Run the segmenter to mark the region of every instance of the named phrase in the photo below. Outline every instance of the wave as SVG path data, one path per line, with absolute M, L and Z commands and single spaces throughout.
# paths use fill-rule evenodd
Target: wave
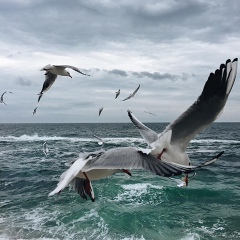
M 14 136 L 0 136 L 0 142 L 26 142 L 45 141 L 61 141 L 80 142 L 99 142 L 95 139 L 97 138 L 91 138 L 71 137 L 51 136 L 39 136 L 38 134 L 28 135 L 25 134 L 18 137 Z M 129 137 L 125 138 L 104 138 L 106 144 L 107 143 L 113 143 L 130 142 L 130 143 L 134 142 L 145 143 L 144 139 L 140 138 L 136 138 Z
M 29 135 L 23 134 L 23 135 L 16 137 L 18 136 L 11 136 L 13 135 L 5 136 L 0 136 L 0 142 L 25 142 L 44 141 L 60 141 L 81 142 L 97 142 L 96 138 L 90 138 L 72 137 L 52 136 L 40 136 L 37 134 Z M 145 143 L 145 141 L 143 138 L 129 137 L 119 137 L 117 138 L 103 138 L 106 144 L 107 143 L 130 142 L 130 143 L 134 142 Z M 240 142 L 239 140 L 225 139 L 195 139 L 190 142 L 190 144 L 199 143 L 205 143 L 203 144 L 210 143 L 224 143 L 228 144 L 231 143 L 235 144 L 239 144 Z
M 236 144 L 240 143 L 240 141 L 239 140 L 225 139 L 195 139 L 190 142 L 191 143 L 228 143 L 226 144 L 230 143 L 234 143 Z

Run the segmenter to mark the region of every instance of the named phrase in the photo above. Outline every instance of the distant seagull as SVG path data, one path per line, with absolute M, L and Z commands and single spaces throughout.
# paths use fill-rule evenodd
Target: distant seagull
M 5 105 L 7 104 L 3 101 L 3 97 L 5 93 L 6 95 L 6 91 L 1 95 L 0 102 L 0 103 L 4 103 Z
M 150 112 L 144 111 L 146 113 L 150 115 L 156 116 L 156 115 Z
M 33 111 L 33 116 L 35 114 L 38 107 L 36 107 Z
M 9 91 L 9 93 L 13 94 L 13 92 Z
M 47 147 L 47 143 L 45 141 L 43 144 L 43 151 L 46 156 L 47 156 L 47 155 L 49 151 L 49 149 Z
M 99 109 L 99 117 L 104 109 L 103 107 Z
M 118 97 L 120 93 L 120 88 L 116 93 L 115 99 Z
M 46 71 L 45 75 L 45 79 L 41 92 L 39 93 L 38 102 L 39 102 L 44 92 L 48 91 L 55 81 L 58 75 L 72 77 L 68 71 L 66 71 L 66 68 L 70 68 L 74 70 L 83 75 L 89 76 L 91 76 L 80 71 L 81 70 L 73 66 L 67 65 L 52 65 L 48 64 L 39 71 Z
M 104 143 L 104 140 L 101 138 L 95 135 L 93 135 L 95 138 L 99 140 L 98 144 L 101 145 L 105 144 Z
M 139 89 L 140 87 L 140 83 L 139 85 L 135 91 L 126 98 L 123 100 L 122 101 L 128 100 L 129 99 L 135 96 L 135 95 Z

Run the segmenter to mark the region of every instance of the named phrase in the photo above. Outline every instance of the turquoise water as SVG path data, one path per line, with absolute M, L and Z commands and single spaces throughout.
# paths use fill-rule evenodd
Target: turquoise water
M 65 164 L 77 158 L 80 152 L 98 151 L 100 147 L 93 135 L 98 135 L 106 140 L 105 149 L 124 146 L 135 146 L 146 147 L 145 143 L 132 124 L 0 124 L 0 239 L 145 239 L 195 239 L 240 239 L 240 123 L 215 123 L 190 143 L 188 150 L 189 156 L 194 164 L 207 160 L 224 149 L 224 155 L 213 165 L 204 170 L 198 171 L 196 177 L 191 180 L 188 188 L 178 188 L 174 182 L 166 178 L 156 176 L 146 171 L 132 171 L 132 177 L 122 174 L 116 174 L 108 178 L 93 183 L 96 198 L 95 202 L 81 199 L 76 192 L 66 189 L 59 195 L 48 197 L 48 193 L 55 188 L 61 173 L 68 168 Z M 146 125 L 158 132 L 162 131 L 167 124 L 150 123 Z M 49 153 L 46 157 L 42 150 L 42 145 L 46 141 L 49 149 Z

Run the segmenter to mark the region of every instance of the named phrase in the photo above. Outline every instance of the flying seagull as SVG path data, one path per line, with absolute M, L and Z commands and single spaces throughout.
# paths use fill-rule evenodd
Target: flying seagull
M 0 99 L 0 103 L 4 103 L 5 105 L 7 104 L 3 101 L 3 97 L 5 93 L 6 95 L 6 91 L 3 93 L 2 94 Z
M 53 195 L 59 193 L 77 178 L 85 179 L 84 184 L 80 182 L 74 185 L 79 194 L 83 194 L 81 190 L 83 187 L 86 193 L 92 193 L 91 180 L 97 180 L 111 175 L 117 171 L 127 171 L 133 169 L 145 169 L 157 175 L 165 177 L 170 177 L 184 174 L 188 174 L 209 165 L 214 163 L 223 153 L 223 151 L 211 159 L 196 166 L 190 165 L 190 160 L 185 151 L 189 142 L 195 135 L 213 122 L 217 117 L 224 107 L 235 80 L 237 68 L 237 58 L 232 61 L 227 60 L 226 64 L 222 64 L 219 69 L 214 72 L 216 73 L 211 73 L 205 85 L 202 93 L 195 103 L 185 112 L 165 129 L 163 133 L 158 134 L 143 124 L 129 112 L 129 116 L 138 129 L 140 133 L 149 145 L 146 149 L 130 147 L 123 147 L 115 148 L 105 151 L 103 150 L 86 154 L 81 156 L 72 164 L 70 168 L 61 175 L 60 181 L 55 189 L 49 195 Z
M 120 88 L 116 93 L 115 99 L 118 97 L 120 93 Z
M 33 111 L 33 116 L 35 114 L 38 107 L 36 107 Z
M 85 198 L 87 193 L 94 202 L 94 192 L 92 186 L 91 181 L 101 179 L 109 176 L 113 174 L 118 172 L 122 172 L 127 174 L 131 176 L 129 169 L 145 169 L 152 172 L 157 175 L 168 177 L 177 175 L 181 175 L 183 173 L 189 173 L 203 166 L 183 166 L 172 163 L 169 163 L 164 160 L 160 161 L 152 156 L 146 154 L 137 148 L 131 147 L 121 147 L 117 148 L 114 148 L 107 151 L 103 150 L 90 153 L 86 153 L 81 155 L 70 167 L 70 168 L 61 175 L 60 180 L 57 186 L 53 191 L 49 193 L 49 196 L 60 193 L 64 188 L 70 185 L 79 193 L 82 198 Z
M 193 104 L 182 114 L 174 121 L 166 127 L 166 128 L 162 133 L 158 134 L 143 124 L 128 110 L 128 115 L 142 136 L 148 144 L 149 148 L 147 151 L 157 159 L 175 163 L 187 166 L 191 164 L 190 160 L 186 152 L 186 149 L 190 141 L 200 132 L 214 122 L 223 110 L 236 78 L 238 60 L 237 58 L 232 61 L 227 60 L 225 64 L 221 64 L 219 68 L 215 72 L 210 74 L 201 94 Z
M 100 109 L 99 107 L 99 117 L 104 109 L 102 106 Z
M 49 149 L 47 147 L 47 143 L 45 141 L 43 144 L 43 151 L 46 156 L 47 156 L 47 155 L 49 151 Z
M 103 145 L 104 144 L 104 140 L 101 138 L 95 135 L 93 135 L 95 138 L 99 140 L 98 143 L 99 145 Z
M 91 76 L 84 73 L 77 68 L 73 66 L 67 65 L 52 65 L 48 64 L 39 71 L 46 71 L 45 76 L 45 81 L 44 81 L 42 89 L 39 94 L 38 101 L 39 102 L 44 92 L 48 91 L 55 81 L 58 75 L 63 76 L 67 76 L 72 78 L 72 77 L 68 71 L 66 71 L 66 68 L 70 68 L 74 70 L 83 75 L 89 76 Z
M 150 112 L 146 111 L 143 111 L 146 113 L 150 115 L 156 116 L 156 115 Z
M 122 101 L 128 100 L 129 99 L 135 96 L 135 95 L 139 89 L 140 87 L 140 83 L 139 85 L 135 91 L 126 98 L 123 100 Z

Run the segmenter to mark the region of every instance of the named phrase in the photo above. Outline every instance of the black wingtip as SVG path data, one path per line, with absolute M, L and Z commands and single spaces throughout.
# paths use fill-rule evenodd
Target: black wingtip
M 221 157 L 224 152 L 223 150 L 222 152 L 221 152 L 215 157 L 213 158 L 217 158 Z

